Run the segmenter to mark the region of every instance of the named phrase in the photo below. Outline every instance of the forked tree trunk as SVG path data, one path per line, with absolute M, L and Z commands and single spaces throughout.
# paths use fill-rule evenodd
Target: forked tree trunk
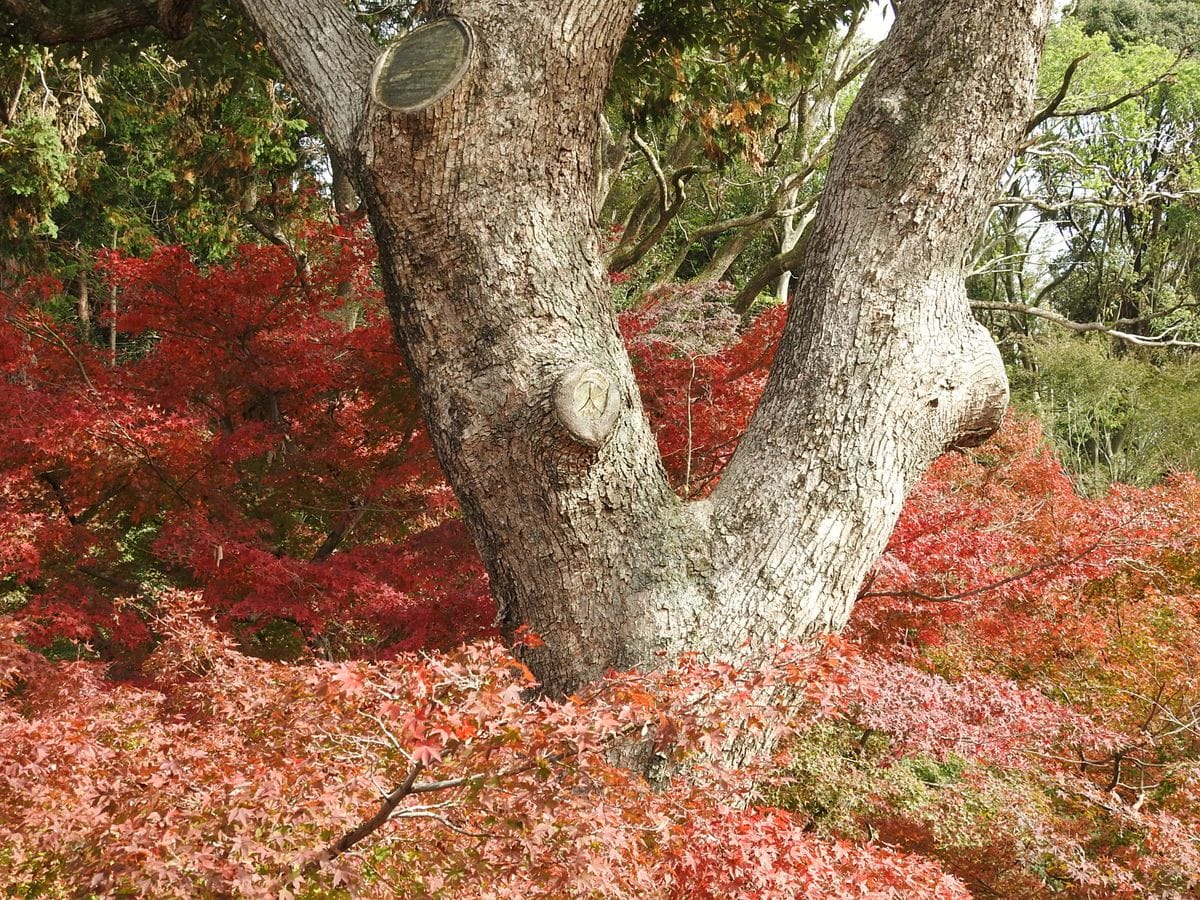
M 422 397 L 435 447 L 487 566 L 505 627 L 529 624 L 547 643 L 528 660 L 550 692 L 566 692 L 614 667 L 646 664 L 687 649 L 715 657 L 843 626 L 866 570 L 881 553 L 908 488 L 941 451 L 985 437 L 997 426 L 1008 396 L 1003 367 L 987 332 L 973 321 L 965 296 L 963 260 L 1003 165 L 1023 127 L 1052 0 L 907 0 L 846 123 L 797 275 L 797 295 L 762 402 L 721 485 L 710 500 L 684 504 L 670 490 L 614 318 L 598 244 L 593 198 L 600 114 L 612 62 L 631 20 L 635 0 L 453 0 L 448 5 L 475 37 L 470 70 L 451 92 L 418 113 L 391 112 L 367 98 L 373 49 L 337 0 L 242 0 L 284 68 L 319 118 L 342 161 L 357 174 L 379 243 L 389 305 Z

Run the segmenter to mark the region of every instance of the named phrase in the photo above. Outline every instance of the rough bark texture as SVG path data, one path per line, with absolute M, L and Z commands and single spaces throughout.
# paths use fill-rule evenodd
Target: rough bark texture
M 963 287 L 963 256 L 1028 111 L 1038 52 L 1053 0 L 908 0 L 843 130 L 819 212 L 796 270 L 799 291 L 762 404 L 713 500 L 684 505 L 670 491 L 614 321 L 595 226 L 594 195 L 602 100 L 614 57 L 632 17 L 635 0 L 456 0 L 446 5 L 474 34 L 475 54 L 466 76 L 448 95 L 416 114 L 390 112 L 368 102 L 366 89 L 373 53 L 338 2 L 242 0 L 359 185 L 378 237 L 390 309 L 421 394 L 436 449 L 488 568 L 505 625 L 530 624 L 547 642 L 529 661 L 551 692 L 568 691 L 612 666 L 655 663 L 656 655 L 689 649 L 716 656 L 844 625 L 860 581 L 882 549 L 907 489 L 939 451 L 976 440 L 996 427 L 1008 396 L 1002 366 L 987 333 L 971 319 Z M 577 419 L 561 406 L 577 400 Z
M 1045 0 L 978 0 L 950 3 L 907 1 L 842 129 L 820 208 L 795 270 L 797 290 L 775 366 L 754 419 L 713 499 L 720 608 L 707 618 L 711 636 L 701 644 L 725 641 L 732 634 L 755 641 L 843 626 L 866 570 L 882 551 L 907 491 L 937 454 L 950 447 L 976 443 L 997 427 L 1008 398 L 1002 362 L 989 334 L 972 319 L 964 288 L 966 251 L 987 209 L 987 199 L 1023 128 L 1051 4 Z
M 624 349 L 616 329 L 593 217 L 594 155 L 608 73 L 633 11 L 633 2 L 563 2 L 543 4 L 536 13 L 525 2 L 482 1 L 451 6 L 474 32 L 477 54 L 464 83 L 441 103 L 410 117 L 371 109 L 363 138 L 364 187 L 383 251 L 391 309 L 421 388 L 435 445 L 488 567 L 506 627 L 527 623 L 552 641 L 533 663 L 550 690 L 567 690 L 615 665 L 641 663 L 660 644 L 658 610 L 674 610 L 691 579 L 682 545 L 689 536 L 682 507 L 668 487 Z M 611 383 L 618 414 L 601 441 L 592 439 L 555 408 L 561 380 L 582 370 L 600 370 Z M 612 413 L 608 402 L 585 409 L 580 414 L 600 419 Z
M 264 39 L 300 97 L 310 107 L 320 123 L 335 155 L 344 163 L 350 163 L 357 149 L 356 141 L 366 106 L 370 73 L 378 47 L 341 3 L 330 0 L 246 0 L 241 5 Z

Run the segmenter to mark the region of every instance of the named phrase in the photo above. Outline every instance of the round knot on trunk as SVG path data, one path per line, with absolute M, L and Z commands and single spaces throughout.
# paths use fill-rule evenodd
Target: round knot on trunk
M 602 446 L 613 433 L 620 410 L 620 395 L 614 379 L 602 369 L 586 364 L 579 364 L 566 371 L 559 379 L 555 387 L 552 400 L 554 412 L 561 425 L 579 443 L 595 448 Z

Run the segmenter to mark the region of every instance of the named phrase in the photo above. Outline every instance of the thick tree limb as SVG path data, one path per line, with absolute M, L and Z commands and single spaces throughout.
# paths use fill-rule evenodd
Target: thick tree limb
M 964 285 L 969 240 L 988 211 L 994 187 L 1029 119 L 1039 49 L 1054 6 L 1050 0 L 968 0 L 952 4 L 929 0 L 906 0 L 845 122 L 830 164 L 821 205 L 795 258 L 797 290 L 761 402 L 711 501 L 713 509 L 715 597 L 738 597 L 738 613 L 714 613 L 713 642 L 738 625 L 753 645 L 766 633 L 798 634 L 843 626 L 868 567 L 885 545 L 907 490 L 937 454 L 948 448 L 974 445 L 996 429 L 1008 397 L 1002 361 L 986 330 L 972 320 Z
M 181 39 L 189 33 L 194 23 L 197 0 L 159 0 L 155 3 L 141 2 L 137 0 L 105 6 L 86 13 L 66 16 L 55 13 L 38 0 L 0 0 L 0 6 L 18 20 L 21 35 L 35 43 L 47 45 L 70 43 L 82 43 L 112 36 L 132 29 L 156 27 L 171 39 Z
M 670 206 L 670 191 L 666 184 L 665 170 L 673 172 L 671 180 L 676 182 L 681 172 L 690 176 L 701 171 L 692 161 L 698 148 L 697 137 L 690 131 L 684 130 L 669 151 L 662 157 L 667 169 L 660 163 L 658 167 L 663 174 L 662 180 L 653 171 L 637 194 L 639 198 L 633 205 L 625 221 L 621 240 L 605 255 L 610 269 L 619 262 L 623 269 L 636 263 L 641 256 L 634 257 L 634 248 L 640 245 L 645 235 L 648 223 L 653 222 L 655 227 L 660 222 L 663 209 Z M 629 142 L 634 143 L 632 133 Z M 652 165 L 655 161 L 648 157 Z M 664 205 L 664 195 L 668 198 Z
M 793 269 L 799 264 L 805 252 L 805 243 L 802 237 L 791 250 L 775 255 L 748 279 L 734 299 L 733 306 L 736 312 L 744 316 L 748 313 L 761 292 L 784 273 Z M 813 198 L 814 203 L 818 200 Z
M 366 105 L 369 77 L 378 46 L 343 5 L 335 0 L 241 0 L 241 7 L 262 34 L 266 43 L 304 104 L 312 111 L 334 150 L 344 163 L 353 158 L 356 140 Z

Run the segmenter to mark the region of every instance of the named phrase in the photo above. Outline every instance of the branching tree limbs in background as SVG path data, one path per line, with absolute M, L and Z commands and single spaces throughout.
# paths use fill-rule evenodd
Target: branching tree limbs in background
M 243 7 L 322 128 L 342 168 L 355 176 L 377 237 L 390 310 L 420 390 L 433 442 L 485 562 L 505 625 L 529 624 L 546 642 L 528 660 L 549 691 L 563 693 L 606 671 L 689 650 L 714 657 L 842 626 L 865 573 L 883 549 L 908 487 L 944 448 L 976 442 L 996 428 L 1008 397 L 1003 367 L 989 335 L 972 319 L 964 287 L 966 254 L 1006 162 L 1024 130 L 1052 0 L 907 0 L 847 120 L 830 163 L 821 205 L 795 261 L 796 296 L 763 400 L 721 484 L 709 500 L 684 503 L 670 490 L 614 320 L 594 212 L 602 106 L 613 65 L 636 10 L 632 0 L 451 0 L 443 10 L 465 22 L 475 44 L 467 74 L 446 96 L 416 113 L 393 112 L 370 100 L 368 87 L 378 46 L 337 0 L 243 0 Z
M 1089 32 L 1086 23 L 1105 20 L 1107 3 L 1083 5 L 1087 18 L 1062 22 L 1051 34 L 1042 71 L 1044 104 L 1029 124 L 1029 132 L 980 246 L 973 298 L 1003 333 L 1004 316 L 1019 332 L 1030 333 L 1035 318 L 1075 332 L 1103 333 L 1126 347 L 1194 348 L 1195 215 L 1197 150 L 1200 146 L 1195 113 L 1200 104 L 1200 71 L 1186 33 L 1175 47 L 1144 38 L 1131 44 L 1126 33 Z M 1141 26 L 1173 24 L 1165 6 L 1159 19 L 1148 16 L 1149 3 L 1138 4 Z

